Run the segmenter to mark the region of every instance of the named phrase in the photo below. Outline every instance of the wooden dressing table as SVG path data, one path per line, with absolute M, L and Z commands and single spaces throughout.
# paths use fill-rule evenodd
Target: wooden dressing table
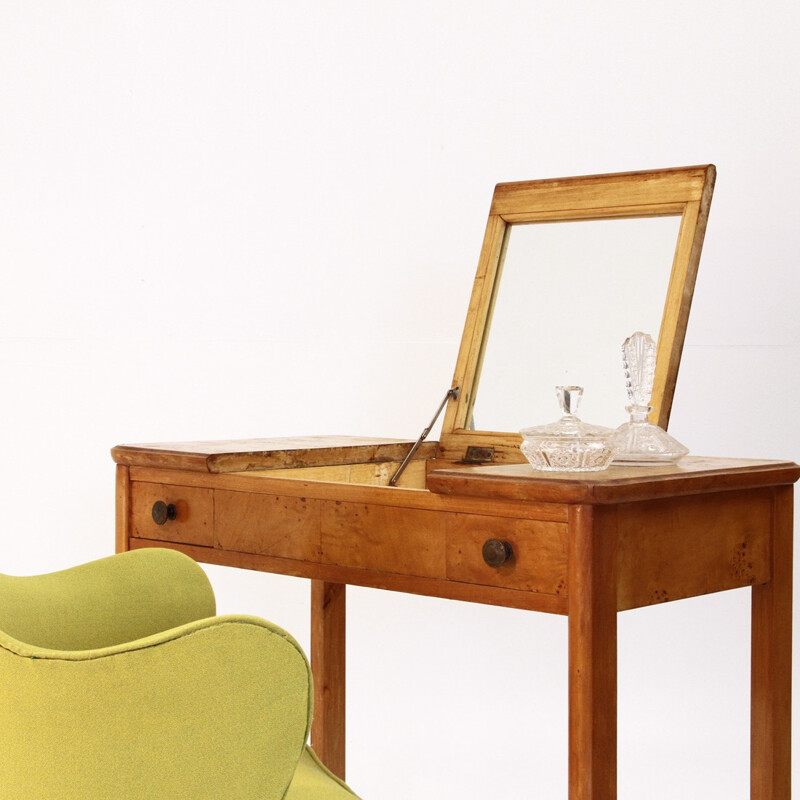
M 227 443 L 223 453 L 214 443 L 117 448 L 118 550 L 163 545 L 183 551 L 198 561 L 312 578 L 312 660 L 316 688 L 313 742 L 319 754 L 337 773 L 344 773 L 345 585 L 352 584 L 568 615 L 569 631 L 570 799 L 607 800 L 616 796 L 616 612 L 736 587 L 752 587 L 752 800 L 789 799 L 793 484 L 800 476 L 796 463 L 687 458 L 680 466 L 615 468 L 590 476 L 534 473 L 528 465 L 438 468 L 421 454 L 399 488 L 316 479 L 353 470 L 358 480 L 379 479 L 399 463 L 380 460 L 410 443 L 343 444 L 324 439 L 313 440 Z M 482 546 L 491 539 L 509 544 L 512 556 L 494 568 L 484 561 Z M 331 444 L 338 455 L 352 450 L 352 464 L 270 468 L 270 463 L 305 464 L 328 460 Z M 175 508 L 174 518 L 157 525 L 152 508 L 159 502 Z M 296 477 L 278 477 L 285 469 Z M 222 463 L 232 471 L 217 472 Z
M 666 427 L 713 182 L 713 167 L 499 185 L 496 189 L 455 374 L 440 442 L 424 442 L 412 451 L 415 442 L 353 437 L 318 437 L 117 446 L 111 452 L 117 464 L 117 550 L 167 545 L 200 561 L 312 579 L 311 658 L 315 681 L 314 748 L 333 771 L 345 775 L 345 586 L 351 584 L 567 615 L 569 630 L 569 800 L 613 800 L 616 796 L 616 614 L 620 611 L 733 588 L 752 587 L 752 800 L 787 800 L 790 796 L 790 736 L 793 483 L 800 477 L 800 466 L 787 462 L 686 457 L 677 465 L 618 467 L 595 473 L 541 473 L 524 463 L 517 434 L 473 430 L 470 422 L 510 226 L 523 223 L 675 214 L 681 221 L 661 328 L 652 420 Z M 395 486 L 389 483 L 408 454 L 411 458 Z

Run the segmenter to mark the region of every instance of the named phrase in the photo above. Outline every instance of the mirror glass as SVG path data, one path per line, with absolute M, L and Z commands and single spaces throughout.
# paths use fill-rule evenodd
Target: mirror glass
M 680 216 L 653 216 L 508 225 L 499 275 L 470 411 L 471 430 L 516 432 L 522 428 L 552 422 L 561 416 L 554 391 L 557 385 L 577 385 L 585 387 L 579 417 L 590 423 L 616 427 L 627 420 L 625 381 L 620 348 L 625 338 L 639 330 L 658 338 L 681 220 Z

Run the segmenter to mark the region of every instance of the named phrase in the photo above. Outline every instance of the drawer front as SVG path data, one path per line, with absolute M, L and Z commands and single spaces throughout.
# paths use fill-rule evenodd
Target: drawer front
M 321 549 L 323 563 L 405 575 L 438 578 L 445 578 L 445 551 L 444 514 L 434 511 L 335 501 L 324 501 L 321 515 Z
M 567 596 L 567 527 L 565 523 L 463 514 L 448 515 L 447 528 L 447 577 L 451 580 Z M 483 545 L 490 539 L 496 539 L 509 544 L 513 554 L 502 566 L 492 567 L 483 558 Z
M 131 485 L 131 535 L 135 537 L 206 546 L 213 546 L 214 542 L 213 512 L 214 508 L 213 490 L 173 485 L 133 481 Z M 167 518 L 160 525 L 154 520 L 153 507 L 159 502 L 165 504 L 169 510 Z
M 232 491 L 215 490 L 215 525 L 217 545 L 226 550 L 259 554 L 315 562 L 319 560 L 320 540 L 320 500 Z

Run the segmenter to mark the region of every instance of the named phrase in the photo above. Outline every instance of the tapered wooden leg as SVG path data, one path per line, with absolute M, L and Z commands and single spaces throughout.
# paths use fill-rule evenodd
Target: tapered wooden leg
M 792 631 L 792 555 L 793 487 L 782 487 L 776 490 L 773 520 L 772 580 L 752 589 L 751 729 L 751 800 L 789 800 L 791 793 L 791 653 Z
M 585 505 L 570 509 L 568 554 L 569 672 L 569 800 L 616 800 L 617 719 L 616 529 L 614 511 Z
M 311 611 L 311 664 L 314 681 L 314 715 L 310 740 L 316 753 L 330 770 L 340 778 L 345 779 L 345 657 L 346 635 L 346 585 L 312 580 Z

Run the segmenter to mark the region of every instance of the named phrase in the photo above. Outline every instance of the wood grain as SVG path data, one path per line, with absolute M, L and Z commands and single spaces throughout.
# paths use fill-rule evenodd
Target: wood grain
M 178 483 L 185 486 L 274 495 L 312 498 L 360 503 L 373 503 L 400 508 L 414 508 L 447 512 L 483 513 L 501 516 L 560 521 L 566 521 L 567 514 L 565 506 L 550 502 L 538 502 L 532 499 L 517 501 L 487 497 L 454 496 L 415 489 L 278 478 L 266 473 L 205 474 L 194 471 L 173 470 L 131 466 L 131 479 L 146 482 L 171 484 Z
M 320 560 L 320 501 L 308 498 L 214 490 L 214 514 L 215 546 L 230 550 L 265 554 L 288 558 L 315 561 Z
M 129 550 L 130 522 L 130 472 L 128 467 L 120 464 L 116 466 L 116 473 L 115 522 L 115 552 L 120 553 Z
M 738 490 L 793 483 L 800 477 L 800 466 L 792 462 L 710 458 L 687 456 L 674 465 L 646 466 L 613 466 L 601 472 L 585 473 L 565 473 L 536 471 L 528 464 L 433 469 L 428 475 L 428 488 L 433 492 L 461 498 L 469 496 L 494 500 L 499 499 L 561 503 L 582 503 L 597 504 L 627 502 L 717 491 Z
M 314 745 L 332 769 L 344 775 L 345 583 L 562 614 L 569 616 L 569 795 L 572 800 L 613 800 L 616 796 L 616 610 L 737 586 L 753 585 L 752 770 L 752 800 L 788 800 L 790 755 L 792 483 L 800 477 L 800 466 L 789 462 L 689 457 L 677 465 L 614 468 L 595 474 L 536 473 L 527 465 L 476 467 L 420 461 L 415 470 L 428 473 L 428 490 L 336 481 L 341 469 L 380 478 L 381 462 L 290 467 L 295 476 L 270 470 L 224 473 L 181 468 L 181 455 L 155 468 L 144 454 L 145 465 L 118 466 L 117 537 L 132 549 L 167 545 L 201 561 L 312 579 L 312 662 L 317 683 Z M 478 551 L 486 537 L 511 541 L 515 559 L 494 571 L 481 562 Z M 178 519 L 159 527 L 148 519 L 155 498 L 179 505 Z M 306 471 L 327 479 L 314 481 Z
M 533 221 L 543 212 L 584 210 L 588 212 L 620 206 L 645 206 L 681 203 L 700 199 L 709 169 L 714 167 L 703 166 L 535 180 L 497 184 L 492 201 L 491 213 L 502 216 L 509 214 L 529 214 L 525 221 Z
M 535 222 L 560 222 L 623 218 L 631 218 L 669 216 L 681 216 L 686 206 L 686 201 L 675 202 L 661 202 L 577 208 L 568 209 L 557 207 L 550 209 L 536 208 L 535 213 Z M 509 224 L 525 224 L 531 222 L 531 211 L 507 212 L 502 214 L 502 219 Z
M 500 465 L 507 464 L 528 464 L 520 449 L 522 438 L 518 433 L 511 433 L 492 431 L 473 431 L 457 430 L 453 432 L 448 432 L 443 430 L 440 437 L 439 446 L 434 464 L 440 463 L 447 465 L 461 466 L 468 447 L 492 448 L 493 452 L 491 463 Z
M 500 266 L 501 254 L 505 239 L 506 224 L 500 217 L 489 215 L 470 300 L 460 348 L 458 353 L 452 386 L 459 386 L 461 391 L 457 401 L 448 402 L 442 428 L 442 432 L 449 433 L 456 429 L 465 429 L 468 425 L 468 417 L 472 405 L 475 380 L 482 348 L 482 343 L 494 296 L 497 274 Z
M 692 299 L 705 235 L 716 176 L 714 167 L 708 167 L 700 196 L 686 203 L 682 218 L 658 340 L 657 367 L 651 402 L 651 421 L 665 429 L 668 425 L 687 327 Z
M 402 461 L 415 442 L 408 440 L 350 436 L 311 436 L 301 437 L 117 445 L 110 453 L 117 464 L 173 468 L 218 473 L 267 469 L 289 468 L 389 461 Z M 414 459 L 423 459 L 434 455 L 437 443 L 425 441 L 415 454 Z
M 321 560 L 326 563 L 344 565 L 381 572 L 389 572 L 443 579 L 446 574 L 445 541 L 445 515 L 416 509 L 403 509 L 374 504 L 362 504 L 337 501 L 324 501 L 322 505 L 320 542 Z
M 214 546 L 214 494 L 212 490 L 181 486 L 131 481 L 130 493 L 131 525 L 131 536 L 207 546 Z M 155 524 L 152 515 L 152 508 L 156 500 L 175 505 L 178 516 L 162 525 Z
M 462 389 L 457 401 L 450 403 L 444 420 L 437 457 L 452 460 L 463 458 L 467 447 L 476 444 L 476 435 L 495 448 L 494 463 L 522 463 L 524 459 L 518 449 L 520 438 L 515 432 L 471 431 L 472 411 L 480 380 L 480 373 L 511 224 L 631 217 L 678 215 L 682 218 L 658 337 L 659 347 L 652 404 L 652 418 L 666 427 L 669 417 L 716 173 L 712 165 L 692 167 L 497 184 L 495 188 L 452 383 Z
M 311 733 L 311 742 L 321 760 L 338 777 L 345 780 L 345 744 L 346 722 L 345 716 L 346 684 L 346 586 L 342 584 L 313 580 L 311 586 L 311 664 L 314 681 L 314 714 Z
M 567 614 L 567 601 L 565 596 L 462 582 L 455 580 L 437 579 L 391 572 L 382 572 L 334 564 L 317 563 L 290 559 L 159 540 L 131 538 L 130 549 L 150 547 L 169 547 L 184 553 L 200 562 L 333 582 L 442 598 L 501 606 L 563 615 Z
M 708 494 L 618 505 L 618 610 L 629 609 L 736 588 L 758 585 L 771 578 L 770 522 L 772 514 L 772 493 L 768 488 L 744 492 Z
M 791 717 L 792 641 L 793 491 L 790 486 L 775 490 L 772 530 L 772 581 L 752 588 L 751 695 L 751 800 L 791 800 Z
M 302 479 L 303 480 L 388 486 L 389 481 L 401 464 L 398 460 L 376 463 L 352 464 L 248 471 L 248 474 L 255 476 Z M 403 488 L 426 489 L 427 460 L 411 460 L 401 476 L 396 486 Z
M 615 509 L 588 506 L 572 506 L 571 510 L 568 558 L 569 566 L 569 800 L 616 800 L 617 715 L 617 603 L 615 589 L 616 538 Z
M 447 575 L 449 579 L 567 596 L 567 558 L 566 554 L 567 526 L 561 523 L 527 520 L 516 520 L 480 515 L 455 514 L 447 516 Z M 494 568 L 487 565 L 482 557 L 482 548 L 487 539 L 492 538 L 507 541 L 513 548 L 513 559 L 500 567 Z

